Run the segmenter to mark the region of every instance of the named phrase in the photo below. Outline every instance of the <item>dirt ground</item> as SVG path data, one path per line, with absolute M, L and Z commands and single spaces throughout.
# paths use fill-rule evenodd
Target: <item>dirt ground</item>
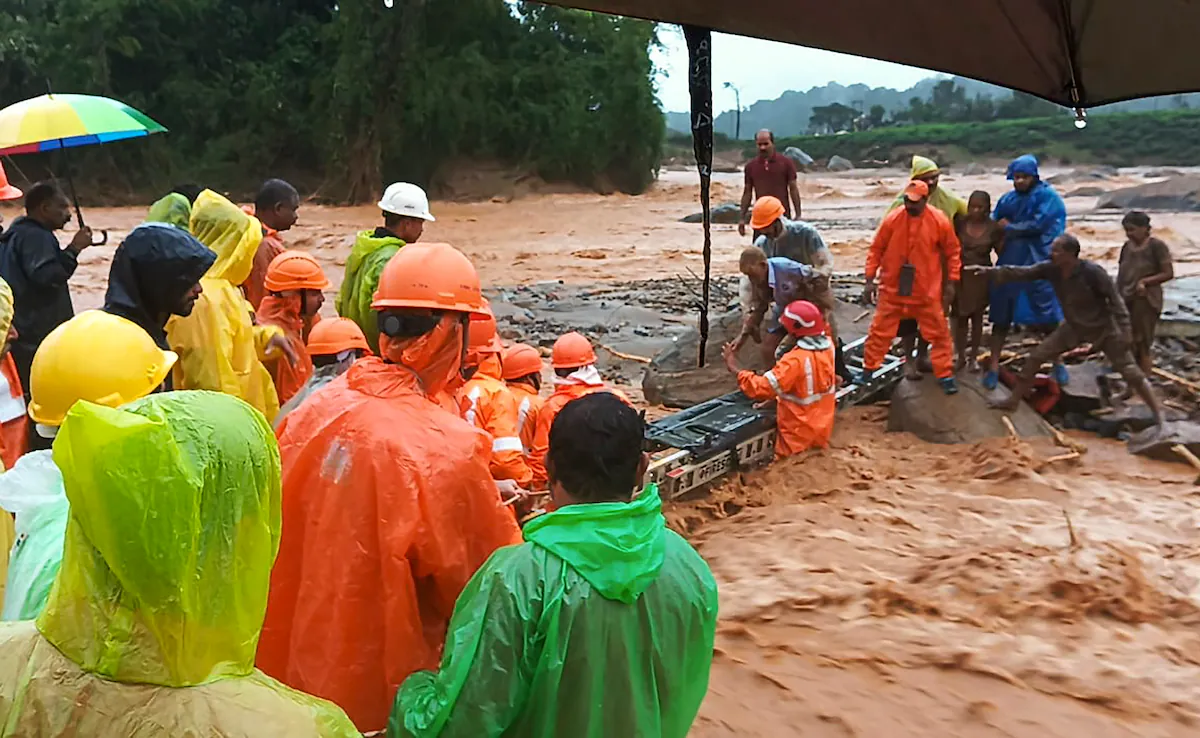
M 1008 440 L 961 447 L 934 446 L 884 431 L 883 409 L 851 409 L 840 418 L 832 449 L 736 479 L 701 501 L 671 506 L 670 521 L 690 536 L 713 568 L 721 589 L 721 623 L 709 694 L 692 733 L 697 736 L 934 736 L 1039 738 L 1196 735 L 1200 711 L 1200 610 L 1196 537 L 1200 501 L 1187 468 L 1132 458 L 1116 442 L 1088 439 L 1089 452 L 1079 462 L 1043 464 L 1063 449 L 1033 448 Z M 677 222 L 697 209 L 695 174 L 667 172 L 643 197 L 555 193 L 474 203 L 434 202 L 436 216 L 423 240 L 452 242 L 473 258 L 487 286 L 529 285 L 553 280 L 585 285 L 701 274 L 701 227 Z M 906 176 L 895 169 L 804 176 L 804 215 L 824 232 L 839 270 L 860 271 L 875 223 Z M 288 243 L 317 255 L 337 286 L 354 233 L 378 224 L 377 209 L 305 206 Z M 113 249 L 144 208 L 85 210 L 90 226 L 111 229 L 110 245 L 85 251 L 72 286 L 77 310 L 100 306 Z M 1117 211 L 1093 211 L 1097 197 L 1069 197 L 1070 229 L 1082 238 L 1086 255 L 1113 267 L 1123 236 Z M 1154 214 L 1155 232 L 1174 248 L 1178 275 L 1200 273 L 1200 214 Z M 734 274 L 741 240 L 732 225 L 713 227 L 713 268 L 717 274 Z M 997 197 L 1009 188 L 999 170 L 982 177 L 944 177 L 943 184 L 962 194 L 984 188 Z M 1062 185 L 1063 193 L 1085 184 L 1106 189 L 1146 182 L 1141 170 L 1124 170 L 1115 178 Z M 721 174 L 714 187 L 714 203 L 739 199 L 741 175 Z

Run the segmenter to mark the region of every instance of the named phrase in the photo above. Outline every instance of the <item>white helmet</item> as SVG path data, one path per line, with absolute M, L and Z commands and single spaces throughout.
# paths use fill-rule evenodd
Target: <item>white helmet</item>
M 381 200 L 378 205 L 381 210 L 397 215 L 422 219 L 431 222 L 435 221 L 434 216 L 430 213 L 427 195 L 423 189 L 413 184 L 402 182 L 396 182 L 387 187 Z

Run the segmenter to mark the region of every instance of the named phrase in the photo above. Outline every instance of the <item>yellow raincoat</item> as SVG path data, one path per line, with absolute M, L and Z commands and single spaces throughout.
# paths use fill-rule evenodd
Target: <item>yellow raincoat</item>
M 262 228 L 257 220 L 217 193 L 206 189 L 197 199 L 192 209 L 190 227 L 194 236 L 217 254 L 217 260 L 200 282 L 203 292 L 189 317 L 171 317 L 166 327 L 169 345 L 180 356 L 174 370 L 174 388 L 179 389 L 204 389 L 218 391 L 240 397 L 273 421 L 280 407 L 272 379 L 262 361 L 281 357 L 276 353 L 267 354 L 266 345 L 272 336 L 283 334 L 278 327 L 254 325 L 251 306 L 238 288 L 249 276 L 262 235 Z
M 281 499 L 279 455 L 270 426 L 241 400 L 209 391 L 156 394 L 115 410 L 82 401 L 72 408 L 55 441 L 54 462 L 61 470 L 71 508 L 61 570 L 39 620 L 0 624 L 0 736 L 127 738 L 131 736 L 292 736 L 315 738 L 359 736 L 349 719 L 333 704 L 290 689 L 254 669 L 253 662 L 266 607 L 270 572 L 280 541 Z
M 928 201 L 928 205 L 942 211 L 954 225 L 955 218 L 960 216 L 965 217 L 968 209 L 967 201 L 950 190 L 940 184 L 931 194 Z M 928 158 L 914 155 L 911 164 L 910 180 L 939 170 L 938 165 L 932 160 Z M 903 193 L 899 193 L 889 208 L 888 213 L 903 205 Z

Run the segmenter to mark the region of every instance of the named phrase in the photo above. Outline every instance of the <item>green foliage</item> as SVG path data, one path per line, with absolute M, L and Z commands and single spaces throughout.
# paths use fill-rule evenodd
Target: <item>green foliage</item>
M 985 123 L 943 123 L 883 128 L 837 136 L 810 136 L 781 139 L 778 148 L 795 145 L 818 160 L 837 154 L 858 162 L 901 160 L 912 154 L 933 154 L 942 165 L 953 165 L 956 154 L 979 158 L 1008 158 L 1027 153 L 1079 162 L 1092 162 L 1123 166 L 1139 164 L 1190 166 L 1200 165 L 1200 138 L 1194 133 L 1200 125 L 1200 111 L 1183 109 L 1158 112 L 1120 113 L 1092 117 L 1086 129 L 1076 130 L 1070 116 L 1062 113 L 1050 117 L 996 121 Z M 745 156 L 753 156 L 753 149 L 745 147 Z
M 504 0 L 398 0 L 390 11 L 378 0 L 248 0 L 236 3 L 206 0 L 8 0 L 0 9 L 0 105 L 42 93 L 50 79 L 55 90 L 106 95 L 126 101 L 167 126 L 171 133 L 144 141 L 80 151 L 74 159 L 89 181 L 149 193 L 186 179 L 229 190 L 250 190 L 266 176 L 287 176 L 334 200 L 365 201 L 394 178 L 428 183 L 440 166 L 455 157 L 486 157 L 529 168 L 547 178 L 640 191 L 653 179 L 664 141 L 664 123 L 653 92 L 650 50 L 658 40 L 652 23 Z
M 1061 110 L 1058 106 L 1022 92 L 1015 92 L 1010 96 L 998 99 L 979 93 L 970 99 L 965 88 L 951 79 L 937 81 L 927 100 L 919 97 L 911 98 L 907 109 L 896 112 L 893 116 L 894 122 L 918 124 L 942 122 L 949 123 L 984 122 L 1000 119 L 1020 119 L 1052 116 Z

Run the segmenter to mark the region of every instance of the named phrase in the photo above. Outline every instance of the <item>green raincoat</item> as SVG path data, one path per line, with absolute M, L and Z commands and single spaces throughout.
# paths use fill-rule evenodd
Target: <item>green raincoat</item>
M 139 736 L 257 736 L 265 734 L 316 737 L 359 735 L 337 706 L 291 690 L 254 669 L 253 662 L 266 607 L 269 579 L 280 536 L 280 460 L 272 431 L 262 415 L 235 397 L 206 391 L 155 394 L 116 410 L 81 401 L 71 409 L 54 443 L 54 462 L 61 471 L 70 508 L 62 564 L 45 609 L 37 621 L 0 624 L 0 736 L 86 736 L 108 738 Z
M 355 243 L 347 260 L 343 280 L 335 301 L 335 307 L 339 316 L 351 319 L 361 328 L 373 353 L 379 355 L 377 317 L 371 306 L 383 269 L 391 258 L 405 245 L 404 241 L 391 235 L 380 229 L 362 231 L 357 235 Z
M 146 217 L 146 222 L 161 222 L 175 226 L 188 232 L 191 214 L 191 203 L 185 196 L 175 193 L 170 193 L 151 205 Z
M 398 691 L 389 726 L 389 735 L 551 738 L 593 738 L 646 736 L 685 737 L 707 691 L 717 615 L 717 588 L 708 566 L 683 538 L 666 528 L 656 487 L 650 486 L 632 503 L 575 504 L 531 521 L 524 530 L 526 544 L 499 549 L 476 574 L 457 600 L 439 672 L 413 673 Z

